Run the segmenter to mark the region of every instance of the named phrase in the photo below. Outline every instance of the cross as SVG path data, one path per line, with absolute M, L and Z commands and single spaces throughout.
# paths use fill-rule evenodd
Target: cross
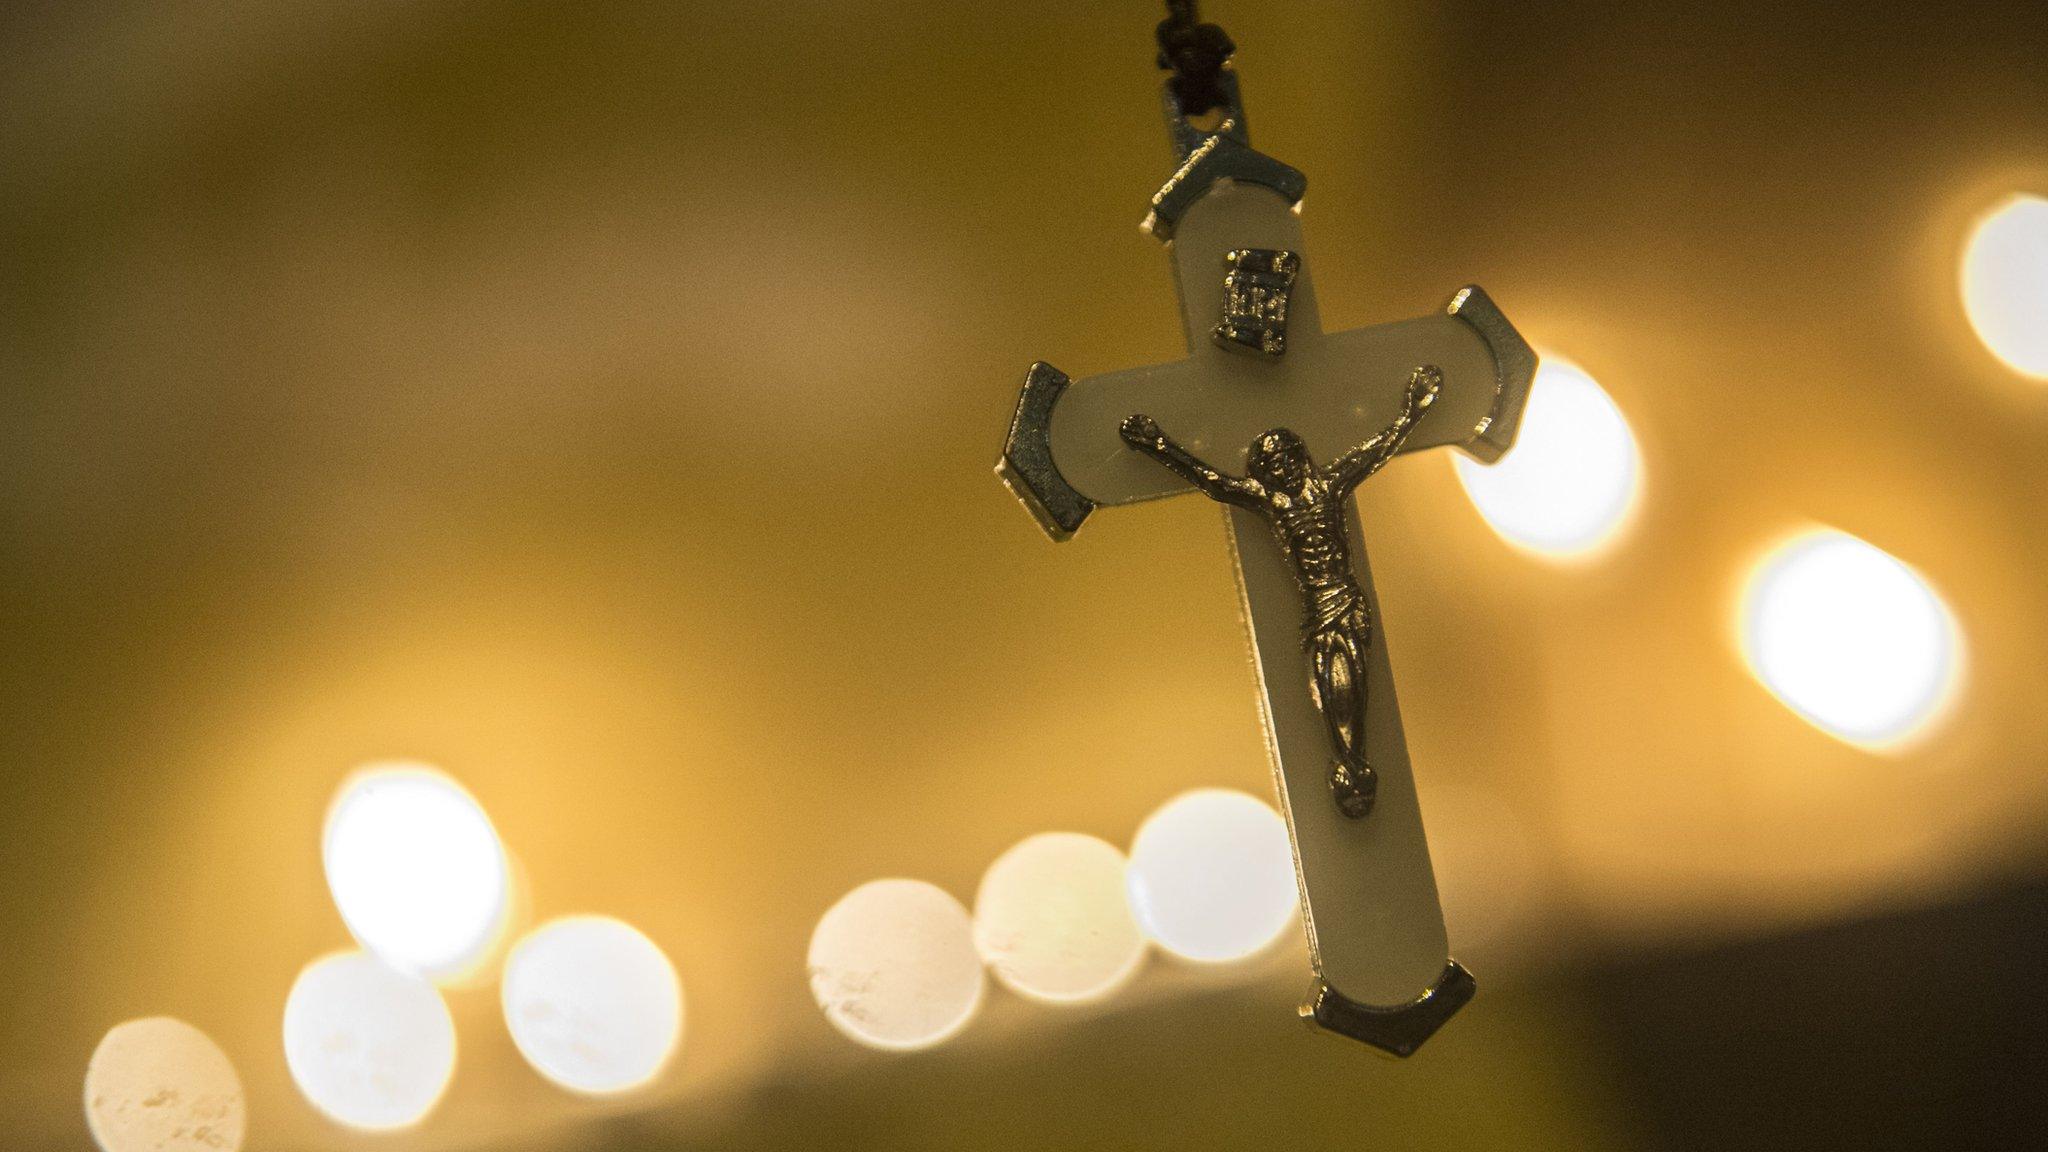
M 1164 107 L 1180 166 L 1155 197 L 1145 228 L 1168 245 L 1179 291 L 1189 359 L 1073 381 L 1046 362 L 1034 364 L 1026 377 L 997 472 L 1055 541 L 1067 539 L 1098 506 L 1128 504 L 1198 489 L 1226 502 L 1243 608 L 1251 634 L 1277 790 L 1290 835 L 1314 980 L 1302 1014 L 1318 1025 L 1400 1056 L 1409 1055 L 1474 994 L 1475 983 L 1450 954 L 1395 697 L 1387 648 L 1348 486 L 1393 454 L 1452 444 L 1488 463 L 1510 448 L 1537 362 L 1533 352 L 1479 287 L 1461 288 L 1439 313 L 1358 330 L 1322 332 L 1296 210 L 1306 185 L 1301 173 L 1251 148 L 1234 72 L 1224 71 L 1222 121 L 1205 132 L 1184 115 L 1169 80 Z M 1253 499 L 1260 469 L 1277 467 L 1260 453 L 1290 438 L 1312 459 L 1334 463 L 1294 487 L 1315 494 L 1325 474 L 1341 572 L 1315 570 L 1330 541 L 1280 525 L 1290 514 L 1288 497 Z M 1334 641 L 1303 615 L 1331 596 L 1357 625 Z M 1324 667 L 1329 652 L 1359 660 L 1362 677 Z M 1344 710 L 1356 703 L 1363 739 L 1347 747 Z M 1346 764 L 1365 769 L 1346 800 Z

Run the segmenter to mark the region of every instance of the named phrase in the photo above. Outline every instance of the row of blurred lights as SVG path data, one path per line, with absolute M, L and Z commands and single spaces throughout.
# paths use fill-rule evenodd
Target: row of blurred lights
M 941 888 L 916 880 L 879 880 L 857 888 L 824 913 L 810 943 L 811 985 L 826 1018 L 844 1034 L 873 1048 L 930 1048 L 962 1030 L 984 999 L 984 964 L 1007 987 L 1033 1000 L 1065 1004 L 1099 1000 L 1123 986 L 1138 969 L 1151 941 L 1175 955 L 1211 962 L 1252 956 L 1276 940 L 1294 915 L 1294 883 L 1287 833 L 1276 811 L 1245 793 L 1206 788 L 1169 801 L 1140 828 L 1128 867 L 1120 850 L 1094 837 L 1064 832 L 1031 836 L 1004 854 L 984 875 L 973 916 Z M 418 1124 L 435 1109 L 456 1073 L 458 1036 L 441 989 L 484 980 L 506 936 L 514 905 L 510 858 L 482 806 L 455 779 L 421 764 L 388 764 L 362 769 L 343 783 L 327 817 L 322 849 L 329 890 L 358 948 L 321 956 L 301 970 L 282 1007 L 282 1052 L 291 1078 L 314 1109 L 350 1129 L 385 1132 Z M 683 993 L 676 970 L 654 941 L 621 920 L 581 914 L 547 921 L 504 950 L 499 982 L 504 1021 L 517 1050 L 543 1078 L 576 1094 L 615 1095 L 648 1085 L 667 1067 L 683 1040 Z M 204 1033 L 176 1019 L 160 1017 L 126 1022 L 107 1033 L 87 1066 L 85 1098 L 89 1128 L 104 1152 L 241 1148 L 247 1121 L 239 1079 L 227 1055 Z
M 1028 837 L 995 859 L 981 878 L 972 913 L 943 888 L 915 879 L 881 879 L 857 887 L 825 913 L 812 936 L 808 956 L 812 994 L 829 1021 L 847 1037 L 870 1047 L 909 1051 L 934 1046 L 964 1030 L 983 1001 L 986 969 L 1003 987 L 1031 1001 L 1068 1006 L 1103 1000 L 1130 982 L 1152 946 L 1183 960 L 1222 964 L 1255 955 L 1280 938 L 1296 909 L 1295 877 L 1287 831 L 1279 814 L 1261 800 L 1234 790 L 1198 789 L 1172 799 L 1142 823 L 1128 856 L 1099 837 L 1053 831 Z
M 367 766 L 344 781 L 327 813 L 322 848 L 328 888 L 357 948 L 320 956 L 299 972 L 282 1009 L 282 1051 L 290 1076 L 312 1107 L 345 1127 L 384 1132 L 417 1124 L 435 1108 L 455 1074 L 458 1036 L 441 989 L 482 982 L 514 919 L 513 872 L 508 854 L 482 806 L 455 779 L 422 764 L 398 763 Z M 676 971 L 662 950 L 633 926 L 606 916 L 578 915 L 549 919 L 504 949 L 499 981 L 503 1018 L 517 1050 L 542 1077 L 571 1092 L 598 1096 L 628 1091 L 654 1080 L 681 1044 L 684 996 Z M 241 1090 L 231 1062 L 207 1036 L 181 1021 L 159 1017 L 125 1023 L 108 1032 L 89 1063 L 85 1086 L 88 1125 L 104 1152 L 240 1148 L 245 1122 Z
M 1139 828 L 1128 858 L 1109 842 L 1072 832 L 1032 835 L 1005 853 L 984 873 L 971 915 L 950 893 L 918 879 L 882 879 L 855 888 L 821 917 L 808 948 L 811 991 L 831 1025 L 860 1044 L 897 1051 L 934 1046 L 964 1030 L 983 1000 L 987 973 L 1019 996 L 1056 1005 L 1100 1001 L 1128 983 L 1152 947 L 1191 961 L 1221 963 L 1257 954 L 1279 937 L 1295 915 L 1294 878 L 1284 822 L 1266 803 L 1239 792 L 1204 788 L 1169 801 Z M 512 924 L 512 868 L 494 827 L 475 798 L 445 774 L 417 765 L 383 765 L 345 781 L 328 815 L 322 850 L 331 896 L 360 949 L 319 958 L 302 970 L 283 1007 L 284 1056 L 292 1077 L 313 1107 L 348 1127 L 382 1131 L 416 1124 L 433 1110 L 455 1074 L 457 1035 L 440 988 L 482 978 Z M 1848 534 L 1820 529 L 1774 548 L 1749 573 L 1736 627 L 1754 674 L 1789 708 L 1837 737 L 1871 747 L 1897 743 L 1924 727 L 1954 689 L 1961 647 L 1950 611 L 1917 571 Z M 507 1028 L 519 1052 L 548 1081 L 584 1095 L 626 1092 L 657 1078 L 682 1042 L 682 984 L 662 949 L 624 921 L 586 914 L 543 922 L 504 951 L 499 991 Z M 1485 520 L 1510 544 L 1550 559 L 1597 556 L 1625 528 L 1638 501 L 1642 461 L 1626 418 L 1590 375 L 1563 357 L 1544 356 L 1513 453 L 1489 468 L 1456 457 L 1456 475 Z M 104 1152 L 185 1147 L 238 1150 L 247 1119 L 234 1065 L 202 1031 L 158 1016 L 114 1027 L 95 1051 L 85 1081 L 88 1124 Z M 2048 380 L 2048 198 L 2015 196 L 1978 222 L 1962 259 L 1962 295 L 1971 324 L 1990 351 L 2021 374 Z

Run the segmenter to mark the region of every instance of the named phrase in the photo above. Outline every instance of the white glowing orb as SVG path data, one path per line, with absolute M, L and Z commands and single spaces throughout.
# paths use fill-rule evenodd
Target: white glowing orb
M 822 916 L 810 941 L 808 960 L 812 993 L 828 1020 L 850 1039 L 876 1048 L 906 1050 L 931 1047 L 952 1037 L 968 1024 L 981 1003 L 985 980 L 968 913 L 954 897 L 927 882 L 906 879 L 874 880 L 851 891 Z
M 1936 714 L 1957 677 L 1960 643 L 1952 617 L 1940 598 L 1915 571 L 1886 553 L 1854 537 L 1834 531 L 1817 531 L 1796 539 L 1768 555 L 1752 573 L 1741 607 L 1740 626 L 1745 656 L 1756 675 L 1786 705 L 1821 729 L 1858 744 L 1885 745 L 1912 734 Z
M 1284 821 L 1268 804 L 1240 791 L 1199 788 L 1172 799 L 1146 819 L 1134 840 L 1127 872 L 1127 898 L 1140 926 L 1152 940 L 1173 954 L 1193 960 L 1216 962 L 1240 959 L 1265 949 L 1287 928 L 1297 907 L 1297 889 L 1290 844 Z
M 1134 974 L 1145 956 L 1146 941 L 1132 918 L 1125 892 L 1125 861 L 1119 849 L 1093 836 L 1058 832 L 1033 835 L 1009 849 L 990 866 L 980 882 L 974 909 L 975 942 L 983 959 L 1001 984 L 1027 997 L 1052 1002 L 1082 1002 L 1107 996 Z
M 523 937 L 507 956 L 501 992 L 504 1015 L 515 1044 L 530 1064 L 547 1079 L 571 1091 L 593 1094 L 619 1093 L 647 1084 L 661 1072 L 679 1045 L 683 1024 L 683 992 L 673 965 L 656 944 L 630 925 L 610 917 L 576 916 L 552 920 Z
M 436 988 L 419 978 L 393 969 L 365 952 L 347 952 L 321 958 L 302 971 L 287 997 L 283 1025 L 285 1059 L 291 1076 L 308 1101 L 321 1112 L 344 1125 L 365 1130 L 389 1130 L 416 1124 L 435 1107 L 453 1076 L 457 1041 L 450 1013 Z
M 238 1152 L 242 1145 L 247 1121 L 241 1083 L 229 1059 L 207 1035 L 186 1023 L 166 1016 L 127 1021 L 108 1031 L 89 1060 L 84 1085 L 86 1117 L 90 1134 L 103 1152 Z
M 460 977 L 478 966 L 496 946 L 508 913 L 509 870 L 503 848 L 486 813 L 462 786 L 441 772 L 421 765 L 390 764 L 367 767 L 345 781 L 328 811 L 323 846 L 326 877 L 337 908 L 357 942 L 395 968 L 438 981 Z
M 1583 556 L 1610 540 L 1625 522 L 1638 494 L 1641 466 L 1637 443 L 1625 418 L 1600 386 L 1575 363 L 1545 354 L 1534 379 L 1513 447 L 1500 461 L 1487 466 L 1461 454 L 1453 454 L 1455 470 L 1465 490 L 1488 524 L 1510 544 L 1553 557 Z
M 1961 267 L 1961 285 L 1966 314 L 1979 337 L 1996 356 L 2023 375 L 2048 380 L 2048 198 L 2017 194 L 1986 215 L 1978 224 L 1968 241 Z

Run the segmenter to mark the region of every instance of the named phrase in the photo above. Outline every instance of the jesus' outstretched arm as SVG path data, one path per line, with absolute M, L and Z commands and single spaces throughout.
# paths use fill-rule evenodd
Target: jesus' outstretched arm
M 1214 500 L 1255 508 L 1262 507 L 1260 486 L 1248 479 L 1226 475 L 1202 461 L 1163 433 L 1156 421 L 1141 413 L 1127 418 L 1121 425 L 1121 436 L 1130 447 L 1151 457 L 1187 481 L 1197 489 Z
M 1411 375 L 1402 411 L 1386 429 L 1333 461 L 1330 468 L 1341 491 L 1348 491 L 1380 469 L 1397 453 L 1425 410 L 1432 404 L 1441 388 L 1443 378 L 1440 370 L 1431 364 L 1416 368 Z

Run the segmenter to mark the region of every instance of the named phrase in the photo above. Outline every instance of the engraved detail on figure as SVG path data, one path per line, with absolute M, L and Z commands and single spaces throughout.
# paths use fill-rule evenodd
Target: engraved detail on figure
M 1245 477 L 1226 474 L 1197 458 L 1165 434 L 1152 418 L 1137 413 L 1124 420 L 1120 433 L 1128 446 L 1155 459 L 1212 499 L 1259 513 L 1270 527 L 1304 601 L 1303 644 L 1308 657 L 1311 695 L 1323 718 L 1334 753 L 1329 786 L 1343 814 L 1358 819 L 1371 811 L 1377 778 L 1365 754 L 1366 677 L 1373 625 L 1367 599 L 1356 579 L 1349 552 L 1346 499 L 1355 486 L 1379 470 L 1395 454 L 1441 389 L 1442 377 L 1437 367 L 1424 365 L 1411 374 L 1402 411 L 1386 429 L 1324 466 L 1317 466 L 1300 437 L 1283 427 L 1261 434 L 1249 448 Z

